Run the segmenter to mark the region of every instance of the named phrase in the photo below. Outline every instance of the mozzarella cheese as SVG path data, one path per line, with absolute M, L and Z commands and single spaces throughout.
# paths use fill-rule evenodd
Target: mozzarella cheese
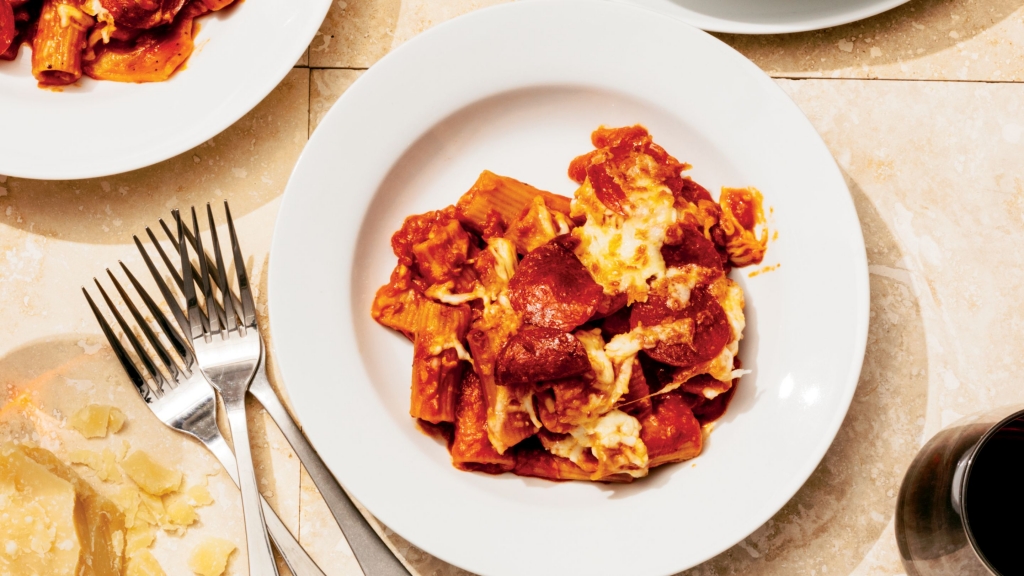
M 669 187 L 641 176 L 630 183 L 636 188 L 631 191 L 625 217 L 610 210 L 599 200 L 588 179 L 576 192 L 572 205 L 572 217 L 585 216 L 586 222 L 572 232 L 581 241 L 575 253 L 608 295 L 627 294 L 629 303 L 646 300 L 649 289 L 648 280 L 664 276 L 666 267 L 660 251 L 669 229 L 678 219 L 674 197 Z

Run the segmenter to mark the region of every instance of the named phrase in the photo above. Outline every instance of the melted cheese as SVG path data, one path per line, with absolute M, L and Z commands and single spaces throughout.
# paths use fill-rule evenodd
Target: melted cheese
M 542 444 L 551 453 L 568 459 L 583 468 L 585 461 L 585 450 L 589 449 L 598 462 L 598 468 L 592 478 L 597 479 L 616 474 L 628 474 L 634 477 L 644 477 L 648 472 L 648 456 L 646 447 L 640 437 L 641 425 L 636 418 L 618 410 L 612 410 L 600 417 L 576 427 L 569 435 L 553 440 L 545 436 L 541 437 Z
M 608 295 L 627 294 L 629 303 L 646 300 L 649 289 L 648 280 L 663 277 L 667 269 L 661 253 L 669 228 L 677 222 L 678 214 L 675 208 L 675 199 L 669 187 L 638 175 L 633 181 L 625 217 L 609 210 L 598 198 L 588 179 L 576 192 L 572 205 L 572 217 L 585 216 L 587 222 L 572 232 L 580 241 L 575 253 Z
M 94 21 L 91 17 L 75 6 L 68 4 L 59 4 L 57 7 L 57 12 L 60 18 L 61 28 L 67 28 L 73 26 L 84 30 L 92 26 Z
M 100 0 L 88 0 L 82 4 L 81 9 L 83 12 L 93 17 L 99 22 L 105 25 L 95 32 L 98 33 L 97 40 L 90 36 L 89 45 L 92 46 L 101 38 L 104 44 L 109 42 L 112 34 L 116 29 L 114 18 L 112 14 L 102 6 Z

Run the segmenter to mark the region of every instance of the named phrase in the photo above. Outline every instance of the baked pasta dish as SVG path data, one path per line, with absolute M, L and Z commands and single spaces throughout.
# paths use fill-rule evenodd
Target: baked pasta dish
M 24 43 L 32 47 L 32 72 L 41 87 L 73 84 L 84 74 L 95 79 L 128 82 L 152 82 L 166 80 L 185 63 L 194 49 L 193 38 L 198 17 L 234 4 L 235 0 L 0 0 L 0 60 L 14 60 Z
M 428 431 L 445 437 L 456 468 L 497 474 L 506 472 L 555 480 L 627 481 L 647 475 L 650 468 L 698 456 L 711 423 L 724 412 L 742 373 L 736 358 L 745 325 L 743 291 L 728 275 L 731 269 L 761 262 L 769 240 L 758 190 L 724 188 L 717 203 L 705 188 L 682 174 L 691 167 L 666 153 L 640 125 L 620 128 L 601 127 L 592 133 L 593 150 L 572 160 L 567 175 L 579 185 L 571 199 L 486 171 L 454 206 L 406 218 L 390 242 L 398 261 L 389 282 L 378 290 L 371 311 L 374 320 L 409 337 L 414 349 L 410 413 Z

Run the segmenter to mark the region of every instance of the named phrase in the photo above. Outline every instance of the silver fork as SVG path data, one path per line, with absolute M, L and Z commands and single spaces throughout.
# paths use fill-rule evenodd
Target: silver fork
M 265 526 L 249 441 L 245 403 L 246 392 L 260 362 L 262 343 L 256 330 L 255 306 L 229 209 L 227 216 L 241 304 L 241 322 L 237 321 L 230 295 L 219 304 L 224 313 L 223 326 L 213 304 L 217 301 L 204 251 L 196 213 L 193 207 L 191 214 L 204 291 L 204 300 L 210 313 L 206 315 L 200 307 L 194 284 L 192 268 L 180 213 L 174 212 L 178 230 L 178 241 L 189 330 L 186 335 L 190 340 L 200 370 L 221 396 L 235 443 L 235 457 L 238 470 L 249 559 L 249 574 L 257 576 L 278 576 Z M 217 282 L 220 294 L 229 295 L 228 280 L 211 207 L 206 205 L 212 243 L 218 269 Z
M 171 376 L 168 380 L 156 366 L 154 360 L 141 344 L 136 335 L 97 280 L 100 293 L 149 377 L 148 382 L 84 287 L 83 292 L 103 332 L 125 371 L 149 408 L 167 426 L 193 437 L 206 446 L 220 462 L 237 486 L 238 476 L 234 455 L 217 425 L 215 391 L 195 367 L 195 358 L 185 342 L 128 268 L 120 262 L 122 269 L 170 344 L 165 347 L 114 275 L 106 270 L 114 285 L 138 326 Z M 262 496 L 261 504 L 270 534 L 292 572 L 297 576 L 325 576 Z M 180 308 L 170 306 L 176 316 L 181 314 Z M 155 268 L 146 255 L 147 264 L 153 272 Z
M 270 383 L 267 374 L 266 349 L 265 345 L 262 351 L 260 364 L 248 390 L 264 407 L 278 426 L 306 469 L 342 531 L 364 574 L 376 576 L 409 576 L 410 572 L 403 564 L 396 553 L 388 547 L 385 541 L 373 528 L 345 492 L 292 418 Z M 182 290 L 183 280 L 151 230 L 146 227 L 146 232 L 177 286 Z M 151 272 L 168 302 L 174 300 L 159 273 L 151 267 Z M 211 274 L 218 275 L 220 268 L 205 251 L 198 257 L 206 262 Z M 177 246 L 178 240 L 164 220 L 160 219 L 159 224 L 172 245 Z M 185 227 L 183 231 L 186 239 L 195 252 L 200 252 L 194 235 Z M 187 329 L 187 320 L 180 312 L 175 316 L 183 330 Z M 228 291 L 235 310 L 240 310 L 241 306 L 236 296 Z M 137 245 L 147 263 L 151 260 L 142 245 L 136 240 Z M 223 318 L 224 313 L 214 301 L 215 312 Z M 194 266 L 190 264 L 194 277 L 198 276 Z M 204 289 L 198 278 L 195 279 L 200 289 Z M 171 306 L 172 311 L 178 310 L 177 306 Z

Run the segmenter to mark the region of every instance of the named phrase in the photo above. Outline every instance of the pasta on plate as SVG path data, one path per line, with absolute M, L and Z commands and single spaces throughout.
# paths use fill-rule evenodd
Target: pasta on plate
M 630 481 L 646 475 L 650 468 L 699 456 L 711 423 L 723 414 L 743 373 L 736 358 L 745 325 L 743 291 L 729 277 L 730 269 L 760 263 L 767 249 L 768 233 L 757 189 L 723 188 L 719 201 L 682 172 L 691 168 L 665 152 L 640 125 L 620 128 L 599 128 L 591 134 L 594 150 L 572 160 L 567 174 L 580 186 L 570 199 L 485 170 L 455 206 L 408 217 L 390 242 L 398 261 L 389 282 L 378 290 L 370 312 L 374 320 L 409 337 L 414 347 L 410 413 L 427 431 L 446 438 L 453 464 L 462 470 L 516 474 L 556 480 Z
M 185 63 L 194 49 L 193 38 L 197 28 L 196 19 L 208 13 L 228 7 L 236 0 L 0 0 L 0 60 L 14 60 L 22 45 L 27 43 L 32 49 L 32 72 L 41 87 L 61 86 L 75 83 L 84 74 L 95 79 L 125 82 L 154 82 L 166 80 Z

